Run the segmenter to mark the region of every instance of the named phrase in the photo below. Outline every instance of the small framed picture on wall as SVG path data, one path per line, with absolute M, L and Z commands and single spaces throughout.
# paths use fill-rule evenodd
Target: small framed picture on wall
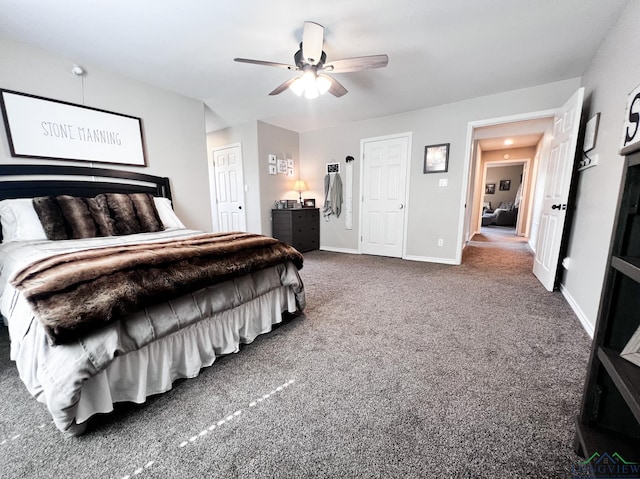
M 500 184 L 499 189 L 501 191 L 509 191 L 510 189 L 511 180 L 500 180 Z
M 427 146 L 425 148 L 424 166 L 423 173 L 440 173 L 448 171 L 449 147 L 449 142 L 444 144 L 440 144 Z

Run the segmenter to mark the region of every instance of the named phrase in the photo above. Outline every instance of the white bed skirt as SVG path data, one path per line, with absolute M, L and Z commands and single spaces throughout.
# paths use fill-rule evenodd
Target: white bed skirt
M 141 349 L 118 357 L 103 371 L 86 382 L 82 389 L 74 425 L 64 432 L 69 435 L 80 435 L 86 427 L 85 422 L 94 414 L 111 412 L 115 402 L 127 402 L 143 403 L 148 396 L 165 392 L 171 389 L 174 381 L 181 378 L 190 378 L 198 376 L 200 370 L 213 364 L 217 356 L 238 352 L 240 344 L 249 344 L 259 335 L 271 331 L 273 325 L 282 322 L 284 311 L 296 312 L 296 299 L 292 286 L 283 286 L 235 308 L 215 315 L 149 344 Z M 37 398 L 43 402 L 45 398 Z

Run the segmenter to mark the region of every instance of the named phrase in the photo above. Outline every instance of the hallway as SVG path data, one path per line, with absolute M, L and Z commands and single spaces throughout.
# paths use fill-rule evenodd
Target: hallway
M 533 276 L 533 260 L 534 256 L 525 237 L 515 236 L 515 228 L 507 227 L 486 226 L 481 228 L 481 232 L 474 235 L 463 251 L 462 264 L 477 267 L 489 271 L 494 269 L 509 274 L 524 274 Z
M 522 236 L 517 236 L 515 227 L 489 226 L 482 226 L 480 233 L 473 236 L 470 243 L 477 242 L 486 242 L 499 243 L 510 242 L 527 243 L 527 239 Z

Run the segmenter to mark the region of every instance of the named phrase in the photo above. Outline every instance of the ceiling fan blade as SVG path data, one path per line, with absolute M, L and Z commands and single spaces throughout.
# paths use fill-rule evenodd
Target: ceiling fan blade
M 298 70 L 298 66 L 274 62 L 265 61 L 249 59 L 241 58 L 234 58 L 234 61 L 244 63 L 255 64 L 265 66 L 269 66 L 276 67 L 285 68 L 289 70 Z
M 377 55 L 357 57 L 344 59 L 333 61 L 323 67 L 323 71 L 328 71 L 334 73 L 344 73 L 386 67 L 388 63 L 388 57 L 385 53 L 384 55 Z
M 327 91 L 336 97 L 340 97 L 346 94 L 348 91 L 343 85 L 333 78 L 327 75 L 318 74 L 318 76 L 328 80 L 332 84 Z
M 274 96 L 272 95 L 277 95 L 288 89 L 299 77 L 295 77 L 293 78 L 288 80 L 283 83 L 273 90 L 269 95 Z
M 303 57 L 306 62 L 312 65 L 316 65 L 321 58 L 323 45 L 323 26 L 313 22 L 306 21 L 304 24 L 302 46 Z

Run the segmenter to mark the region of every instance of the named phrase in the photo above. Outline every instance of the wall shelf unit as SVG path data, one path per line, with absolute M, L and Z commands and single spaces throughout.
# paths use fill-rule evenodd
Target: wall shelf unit
M 640 151 L 626 157 L 608 264 L 593 341 L 580 415 L 576 419 L 576 451 L 587 459 L 596 453 L 612 455 L 616 453 L 628 462 L 640 463 L 640 367 L 624 358 L 620 354 L 640 326 L 640 209 Z

